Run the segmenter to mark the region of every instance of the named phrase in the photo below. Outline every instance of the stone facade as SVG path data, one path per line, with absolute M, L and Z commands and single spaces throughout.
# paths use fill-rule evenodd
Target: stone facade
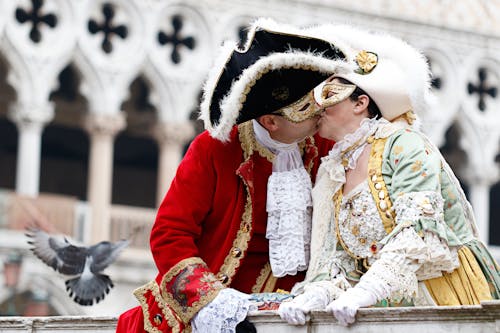
M 135 304 L 131 291 L 155 276 L 155 270 L 148 248 L 148 236 L 156 207 L 166 191 L 187 143 L 197 130 L 193 114 L 198 104 L 201 85 L 221 40 L 244 37 L 244 30 L 254 18 L 263 16 L 299 25 L 329 22 L 357 24 L 370 29 L 389 31 L 421 49 L 429 59 L 434 76 L 433 85 L 437 98 L 436 106 L 423 117 L 424 129 L 443 152 L 466 188 L 475 211 L 482 239 L 490 245 L 496 257 L 500 258 L 500 229 L 494 221 L 500 219 L 499 153 L 500 131 L 500 100 L 498 93 L 500 78 L 500 2 L 467 0 L 447 1 L 403 1 L 374 0 L 361 2 L 316 0 L 243 1 L 239 0 L 89 0 L 81 1 L 59 0 L 0 0 L 0 188 L 0 229 L 0 256 L 4 257 L 13 248 L 26 254 L 19 286 L 20 291 L 36 287 L 50 290 L 52 304 L 60 314 L 114 315 Z M 105 300 L 95 307 L 81 307 L 73 304 L 65 294 L 63 280 L 29 255 L 21 225 L 6 219 L 20 203 L 34 208 L 17 216 L 34 216 L 86 243 L 129 236 L 135 227 L 143 228 L 134 244 L 109 271 L 117 286 Z M 48 192 L 67 206 L 66 221 L 43 192 Z M 151 152 L 147 168 L 141 169 L 141 156 L 148 148 Z M 134 151 L 135 160 L 120 169 L 117 164 L 121 157 L 126 162 Z M 50 135 L 55 136 L 56 149 L 52 149 L 47 145 Z M 5 290 L 0 290 L 0 305 L 9 297 Z M 140 201 L 142 197 L 151 197 L 149 206 Z M 72 154 L 78 157 L 70 161 L 60 159 Z M 56 159 L 48 153 L 59 153 Z

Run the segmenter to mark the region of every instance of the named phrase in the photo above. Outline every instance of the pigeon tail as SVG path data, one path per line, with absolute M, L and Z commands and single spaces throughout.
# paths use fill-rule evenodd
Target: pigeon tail
M 76 303 L 86 306 L 90 306 L 96 303 L 96 304 L 106 296 L 114 285 L 108 275 L 102 274 L 93 274 L 91 278 L 86 278 L 78 277 L 70 279 L 66 281 L 66 288 L 70 295 Z

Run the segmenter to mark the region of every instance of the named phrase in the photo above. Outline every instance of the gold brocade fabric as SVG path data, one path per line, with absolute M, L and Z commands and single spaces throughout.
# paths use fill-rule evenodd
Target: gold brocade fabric
M 459 267 L 451 273 L 443 273 L 442 277 L 426 280 L 425 284 L 427 288 L 437 305 L 445 306 L 464 305 L 473 305 L 478 304 L 482 301 L 492 299 L 487 281 L 479 265 L 470 249 L 465 246 L 458 251 L 458 255 L 460 263 Z

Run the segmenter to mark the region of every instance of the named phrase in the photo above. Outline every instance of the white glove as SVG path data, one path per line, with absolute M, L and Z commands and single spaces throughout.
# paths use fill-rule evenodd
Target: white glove
M 281 303 L 278 312 L 282 319 L 293 325 L 304 325 L 306 320 L 306 314 L 313 310 L 323 310 L 330 301 L 328 291 L 324 288 L 313 283 L 306 286 L 304 293 L 297 296 L 292 300 Z
M 345 292 L 337 299 L 331 303 L 326 307 L 326 310 L 333 313 L 333 314 L 341 325 L 346 326 L 353 323 L 355 320 L 355 316 L 359 308 L 373 305 L 377 302 L 377 298 L 371 291 L 361 288 L 358 286 L 349 289 Z
M 254 307 L 249 300 L 250 295 L 243 293 L 231 288 L 227 288 L 220 291 L 216 297 L 209 303 L 202 308 L 198 312 L 191 321 L 193 333 L 218 333 L 222 332 L 227 333 L 234 333 L 237 325 L 246 318 L 249 311 Z

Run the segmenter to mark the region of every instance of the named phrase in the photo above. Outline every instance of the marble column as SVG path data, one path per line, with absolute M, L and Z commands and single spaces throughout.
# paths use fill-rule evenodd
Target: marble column
M 193 126 L 190 122 L 180 123 L 165 123 L 158 123 L 153 130 L 154 136 L 158 142 L 159 150 L 159 159 L 157 183 L 157 206 L 159 206 L 169 187 L 171 182 L 174 177 L 179 163 L 182 157 L 183 149 L 185 145 L 194 135 L 194 130 Z
M 96 242 L 109 239 L 110 229 L 110 212 L 112 188 L 113 156 L 115 135 L 124 128 L 126 124 L 124 115 L 120 113 L 111 115 L 97 114 L 90 114 L 86 117 L 84 125 L 90 136 L 89 171 L 88 180 L 88 190 L 87 197 L 91 210 L 91 226 L 90 236 L 92 242 Z
M 42 106 L 24 105 L 17 103 L 10 107 L 8 116 L 10 120 L 16 124 L 18 131 L 18 147 L 16 173 L 16 192 L 23 195 L 35 197 L 39 195 L 40 164 L 41 162 L 41 146 L 42 132 L 45 125 L 53 119 L 54 111 L 53 105 L 50 103 Z
M 477 178 L 473 181 L 469 187 L 471 204 L 473 208 L 476 220 L 480 240 L 484 242 L 484 244 L 489 244 L 489 232 L 490 192 L 491 186 L 496 182 L 486 177 L 489 179 L 483 178 Z
M 462 177 L 468 185 L 470 202 L 474 211 L 480 240 L 484 242 L 484 244 L 489 244 L 490 205 L 490 191 L 492 186 L 498 181 L 500 176 L 498 168 L 493 158 L 486 158 L 481 160 L 482 164 L 469 165 L 464 169 L 464 173 Z

